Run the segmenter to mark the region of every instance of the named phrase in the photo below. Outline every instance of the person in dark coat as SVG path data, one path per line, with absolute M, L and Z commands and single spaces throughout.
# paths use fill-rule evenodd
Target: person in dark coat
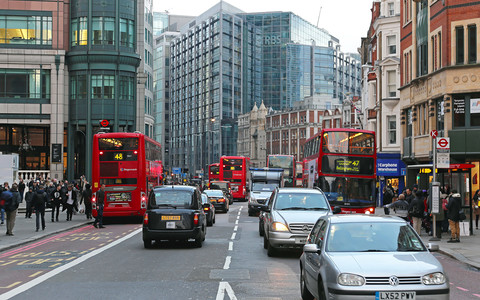
M 25 183 L 24 183 L 23 179 L 20 179 L 20 181 L 18 185 L 18 190 L 20 194 L 21 198 L 21 202 L 22 202 L 24 198 L 24 194 L 26 187 Z
M 407 188 L 405 192 L 405 200 L 410 204 L 415 197 L 416 196 L 412 193 L 411 189 Z
M 92 194 L 91 185 L 87 183 L 85 184 L 85 188 L 82 193 L 82 199 L 80 200 L 80 204 L 82 204 L 82 200 L 84 201 L 85 205 L 85 210 L 86 218 L 88 219 L 92 219 L 92 202 L 91 204 Z
M 5 199 L 5 203 L 4 207 L 6 213 L 6 217 L 7 227 L 6 235 L 13 236 L 13 230 L 15 223 L 17 211 L 18 207 L 20 203 L 20 195 L 18 191 L 18 185 L 14 183 L 11 189 L 6 191 L 2 193 L 2 199 Z M 3 196 L 5 192 L 7 195 Z
M 31 218 L 32 212 L 33 210 L 32 201 L 34 193 L 32 187 L 29 187 L 29 191 L 25 193 L 25 194 L 26 209 L 25 218 Z
M 57 185 L 56 189 L 52 192 L 50 196 L 52 203 L 52 210 L 51 221 L 54 222 L 54 217 L 58 223 L 59 219 L 60 207 L 64 198 L 64 196 L 62 193 L 62 189 L 60 185 Z
M 409 207 L 408 211 L 413 223 L 413 227 L 417 233 L 418 234 L 420 235 L 421 231 L 422 220 L 424 215 L 425 206 L 424 205 L 424 195 L 423 191 L 417 190 L 415 196 L 415 197 L 409 205 Z
M 38 233 L 40 226 L 40 222 L 41 220 L 42 230 L 45 230 L 46 226 L 45 225 L 45 205 L 48 199 L 47 200 L 47 195 L 44 189 L 43 185 L 39 185 L 37 190 L 36 191 L 33 196 L 32 202 L 32 206 L 35 208 L 36 214 L 36 230 Z
M 71 221 L 72 219 L 73 214 L 73 210 L 77 208 L 77 194 L 73 189 L 73 185 L 69 184 L 67 188 L 67 192 L 65 193 L 64 200 L 64 205 L 66 206 L 67 212 L 67 221 Z
M 105 197 L 105 184 L 102 184 L 100 190 L 99 189 L 96 193 L 97 216 L 94 222 L 93 226 L 96 228 L 105 228 L 103 225 L 103 213 Z
M 461 195 L 453 190 L 448 202 L 447 207 L 447 215 L 449 222 L 451 233 L 451 238 L 447 242 L 451 243 L 454 242 L 460 242 L 460 229 L 459 224 L 460 220 L 459 213 L 461 209 L 462 205 L 461 200 Z

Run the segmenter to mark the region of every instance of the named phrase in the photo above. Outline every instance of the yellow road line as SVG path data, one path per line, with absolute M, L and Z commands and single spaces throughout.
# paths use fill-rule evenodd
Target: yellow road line
M 57 266 L 60 265 L 61 265 L 61 263 L 58 263 L 48 266 L 52 268 Z
M 17 282 L 16 282 L 8 286 L 4 287 L 0 287 L 2 289 L 9 289 L 13 287 L 22 283 L 21 281 Z
M 40 272 L 37 272 L 29 276 L 29 277 L 33 278 L 31 277 L 35 277 L 44 272 L 42 271 L 38 271 Z

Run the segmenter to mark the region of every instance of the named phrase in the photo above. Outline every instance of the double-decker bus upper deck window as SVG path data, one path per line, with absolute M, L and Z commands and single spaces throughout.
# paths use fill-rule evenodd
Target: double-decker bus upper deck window
M 348 132 L 326 132 L 323 136 L 323 145 L 322 145 L 324 154 L 325 153 L 339 153 L 348 154 L 349 134 Z
M 98 140 L 99 150 L 137 150 L 139 145 L 137 144 L 139 143 L 138 138 L 99 138 Z
M 242 159 L 223 159 L 223 169 L 226 170 L 239 171 L 243 170 L 243 163 Z
M 350 153 L 355 154 L 363 154 L 370 155 L 374 153 L 374 137 L 372 134 L 351 132 L 349 137 L 350 143 Z

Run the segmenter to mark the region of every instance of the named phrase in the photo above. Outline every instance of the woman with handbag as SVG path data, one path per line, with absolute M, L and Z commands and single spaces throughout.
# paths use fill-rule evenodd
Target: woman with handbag
M 477 231 L 479 229 L 478 227 L 480 215 L 480 205 L 479 207 L 480 201 L 480 189 L 476 191 L 473 197 L 472 210 L 475 217 L 475 223 Z

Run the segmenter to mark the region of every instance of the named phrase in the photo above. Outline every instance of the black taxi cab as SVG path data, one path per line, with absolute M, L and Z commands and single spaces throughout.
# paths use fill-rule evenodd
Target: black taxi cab
M 206 217 L 203 209 L 201 195 L 200 191 L 196 187 L 177 185 L 165 186 L 155 187 L 149 195 L 147 210 L 144 217 L 143 224 L 143 240 L 145 248 L 151 248 L 153 239 L 157 242 L 164 240 L 169 241 L 186 241 L 193 239 L 196 246 L 201 247 L 206 235 Z

